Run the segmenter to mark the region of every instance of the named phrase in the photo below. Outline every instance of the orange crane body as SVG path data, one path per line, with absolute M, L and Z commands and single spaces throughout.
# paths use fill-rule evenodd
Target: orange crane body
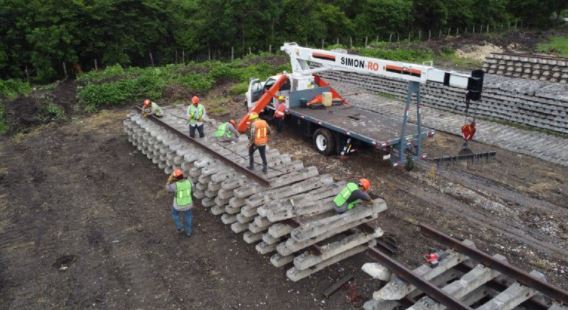
M 250 113 L 257 113 L 257 114 L 261 113 L 264 109 L 270 102 L 275 95 L 280 89 L 288 79 L 287 75 L 282 74 L 276 81 L 260 98 L 247 114 L 242 118 L 238 124 L 237 129 L 239 133 L 245 133 L 248 128 L 250 122 L 249 119 Z

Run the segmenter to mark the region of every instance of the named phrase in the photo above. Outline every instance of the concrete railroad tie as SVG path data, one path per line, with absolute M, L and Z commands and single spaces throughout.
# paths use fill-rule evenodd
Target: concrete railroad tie
M 345 186 L 346 182 L 334 182 L 329 175 L 320 175 L 315 167 L 305 167 L 300 161 L 292 161 L 290 156 L 273 149 L 268 150 L 269 170 L 265 177 L 270 183 L 269 188 L 264 188 L 232 168 L 224 161 L 213 158 L 199 147 L 183 139 L 150 120 L 133 113 L 123 122 L 129 141 L 166 173 L 172 172 L 173 166 L 181 167 L 194 184 L 193 191 L 195 198 L 202 199 L 202 205 L 210 208 L 211 213 L 220 216 L 222 222 L 230 226 L 234 233 L 243 233 L 244 242 L 251 244 L 256 243 L 256 250 L 261 254 L 272 254 L 269 261 L 275 266 L 283 266 L 293 262 L 294 266 L 288 270 L 287 275 L 290 280 L 297 281 L 346 258 L 361 252 L 375 244 L 375 239 L 383 233 L 379 228 L 373 233 L 360 232 L 354 228 L 375 218 L 387 208 L 383 200 L 377 200 L 373 206 L 360 206 L 345 215 L 339 215 L 333 212 L 330 201 Z M 214 141 L 210 146 L 225 157 L 241 165 L 247 165 L 247 149 L 242 145 L 218 145 Z M 185 123 L 168 116 L 160 120 L 173 125 L 180 132 L 185 133 L 187 129 Z M 322 250 L 318 256 L 308 252 L 306 248 L 315 244 Z M 298 227 L 292 223 L 278 222 L 293 218 L 302 224 Z M 179 108 L 165 107 L 167 113 Z M 299 240 L 293 240 L 293 231 Z M 317 238 L 308 237 L 318 234 Z M 210 141 L 208 136 L 204 141 Z

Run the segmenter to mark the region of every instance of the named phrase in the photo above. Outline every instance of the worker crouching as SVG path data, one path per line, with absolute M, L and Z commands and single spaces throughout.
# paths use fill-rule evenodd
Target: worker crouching
M 236 128 L 237 126 L 236 121 L 232 119 L 232 120 L 223 123 L 218 126 L 216 131 L 214 135 L 216 139 L 220 141 L 221 142 L 228 142 L 235 143 L 238 141 L 239 137 L 239 133 Z
M 163 116 L 163 112 L 162 109 L 157 103 L 153 102 L 149 99 L 145 99 L 143 105 L 142 111 L 141 112 L 143 117 L 148 117 L 149 115 L 153 115 L 159 118 Z
M 359 180 L 359 183 L 349 182 L 342 190 L 333 200 L 334 208 L 337 213 L 343 213 L 354 208 L 358 202 L 362 202 L 369 203 L 373 201 L 367 192 L 370 188 L 370 181 L 364 178 Z
M 192 195 L 192 183 L 184 177 L 182 170 L 176 168 L 168 178 L 166 186 L 166 190 L 175 194 L 172 207 L 172 216 L 179 234 L 184 232 L 190 238 L 192 231 L 192 215 L 191 210 L 193 206 Z M 179 221 L 182 214 L 183 222 Z
M 258 150 L 263 164 L 263 173 L 267 173 L 266 146 L 270 132 L 269 126 L 265 120 L 260 119 L 257 113 L 251 113 L 249 117 L 250 123 L 250 130 L 248 131 L 249 141 L 249 169 L 252 170 L 254 169 L 254 160 L 253 156 L 255 151 Z

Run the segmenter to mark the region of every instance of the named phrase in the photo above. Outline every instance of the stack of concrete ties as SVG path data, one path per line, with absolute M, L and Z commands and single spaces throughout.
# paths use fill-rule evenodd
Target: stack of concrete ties
M 488 73 L 520 78 L 539 80 L 567 84 L 568 76 L 568 58 L 548 57 L 537 55 L 527 55 L 509 54 L 493 53 L 487 56 L 483 65 L 483 69 Z
M 437 266 L 430 266 L 425 263 L 411 272 L 438 287 L 447 295 L 474 309 L 486 310 L 515 309 L 528 300 L 541 295 L 538 291 L 525 286 L 504 276 L 498 271 L 485 266 L 472 260 L 467 256 L 448 249 L 442 257 Z M 364 310 L 388 310 L 402 308 L 401 300 L 407 304 L 414 303 L 407 310 L 444 310 L 446 307 L 429 297 L 412 285 L 402 280 L 392 273 L 389 269 L 378 263 L 367 263 L 362 266 L 362 270 L 374 278 L 387 283 L 373 294 L 373 298 L 364 304 Z M 487 286 L 489 283 L 497 280 L 507 286 L 504 290 L 497 291 L 498 285 Z M 530 276 L 545 281 L 544 275 L 536 271 L 531 271 Z M 557 303 L 552 303 L 551 310 L 568 308 Z M 500 261 L 507 262 L 506 258 L 496 253 L 493 258 Z M 476 247 L 471 240 L 463 240 L 464 244 L 470 247 Z M 461 264 L 465 268 L 458 268 Z M 467 272 L 462 271 L 469 267 Z
M 167 173 L 180 166 L 193 182 L 193 195 L 226 225 L 231 225 L 231 230 L 236 233 L 243 233 L 243 239 L 250 244 L 257 243 L 256 248 L 260 254 L 273 254 L 270 259 L 273 266 L 280 267 L 293 262 L 293 267 L 287 271 L 288 278 L 297 281 L 328 266 L 365 250 L 376 243 L 374 239 L 383 235 L 380 228 L 364 228 L 363 224 L 375 219 L 387 208 L 383 199 L 376 199 L 372 205 L 361 206 L 343 214 L 337 214 L 333 209 L 332 201 L 347 182 L 335 182 L 330 175 L 320 175 L 316 167 L 305 167 L 302 162 L 293 160 L 288 154 L 281 154 L 275 149 L 268 149 L 268 173 L 263 176 L 269 181 L 269 187 L 264 187 L 200 148 L 136 113 L 131 113 L 124 123 L 130 141 L 144 154 Z M 237 144 L 221 144 L 207 137 L 208 147 L 232 161 L 245 167 L 248 163 L 247 140 L 242 136 Z M 184 115 L 184 109 L 167 107 L 162 121 L 184 134 L 188 128 L 184 119 L 175 115 Z M 260 170 L 260 162 L 256 159 L 257 170 Z M 209 124 L 214 129 L 216 124 Z
M 484 78 L 484 88 L 481 101 L 474 102 L 469 110 L 471 114 L 480 117 L 485 117 L 512 122 L 559 132 L 567 133 L 568 121 L 567 117 L 568 109 L 568 95 L 566 85 L 541 81 L 505 77 L 489 74 Z M 390 94 L 402 100 L 406 99 L 407 91 L 407 82 L 401 80 L 385 78 L 377 76 L 356 73 L 336 72 L 322 72 L 323 78 L 355 85 L 365 90 Z M 421 86 L 421 100 L 422 104 L 442 110 L 463 113 L 465 106 L 465 90 L 446 86 L 438 83 L 430 82 Z

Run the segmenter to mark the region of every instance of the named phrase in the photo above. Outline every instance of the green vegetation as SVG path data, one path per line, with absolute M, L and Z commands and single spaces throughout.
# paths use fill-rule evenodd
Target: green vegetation
M 97 67 L 102 68 L 118 64 L 122 66 L 159 66 L 171 63 L 181 63 L 189 60 L 211 58 L 229 58 L 232 48 L 236 57 L 246 55 L 250 51 L 267 51 L 271 44 L 274 51 L 285 41 L 296 41 L 303 45 L 320 45 L 322 41 L 348 43 L 350 36 L 355 45 L 363 45 L 365 38 L 386 37 L 391 33 L 426 32 L 431 29 L 434 34 L 441 29 L 458 27 L 462 29 L 483 25 L 497 26 L 524 22 L 526 27 L 546 28 L 560 23 L 567 10 L 566 2 L 558 0 L 369 0 L 293 0 L 277 1 L 255 0 L 230 1 L 216 0 L 104 0 L 50 1 L 0 0 L 0 39 L 0 79 L 29 78 L 34 82 L 44 83 L 64 78 L 64 71 L 73 76 Z M 203 84 L 189 78 L 190 87 L 207 88 L 209 80 Z M 407 60 L 425 57 L 419 55 L 395 52 Z M 136 70 L 114 67 L 117 71 L 136 72 Z M 111 77 L 118 72 L 107 72 Z
M 5 117 L 5 100 L 12 100 L 20 96 L 26 95 L 30 93 L 32 89 L 29 83 L 20 80 L 14 79 L 7 80 L 0 80 L 0 135 L 6 132 L 8 128 Z
M 536 48 L 538 52 L 547 53 L 553 53 L 557 54 L 562 57 L 567 57 L 568 53 L 568 38 L 563 36 L 551 36 L 547 42 L 538 44 Z
M 43 120 L 47 122 L 50 121 L 57 121 L 64 120 L 66 117 L 65 112 L 62 107 L 54 103 L 50 102 L 43 108 L 42 115 Z
M 14 79 L 10 79 L 8 80 L 0 80 L 0 99 L 5 98 L 9 100 L 14 99 L 20 96 L 26 95 L 30 93 L 32 89 L 29 83 L 20 80 Z
M 247 90 L 249 78 L 256 77 L 262 79 L 288 69 L 289 65 L 285 64 L 276 67 L 265 63 L 255 64 L 248 64 L 249 59 L 230 62 L 210 61 L 199 63 L 191 63 L 187 65 L 168 65 L 163 67 L 141 68 L 123 68 L 119 66 L 111 66 L 104 70 L 90 72 L 81 76 L 78 81 L 82 86 L 79 92 L 79 103 L 87 112 L 92 112 L 104 107 L 114 106 L 137 102 L 144 98 L 161 98 L 165 95 L 164 91 L 168 86 L 175 85 L 186 89 L 189 93 L 203 95 L 219 83 L 225 82 L 236 83 L 230 87 L 230 94 L 235 95 L 243 93 Z
M 408 62 L 421 63 L 435 59 L 432 50 L 424 49 L 408 45 L 404 43 L 397 45 L 384 42 L 370 44 L 370 47 L 364 48 L 357 48 L 356 50 L 358 54 L 365 56 L 377 58 Z

